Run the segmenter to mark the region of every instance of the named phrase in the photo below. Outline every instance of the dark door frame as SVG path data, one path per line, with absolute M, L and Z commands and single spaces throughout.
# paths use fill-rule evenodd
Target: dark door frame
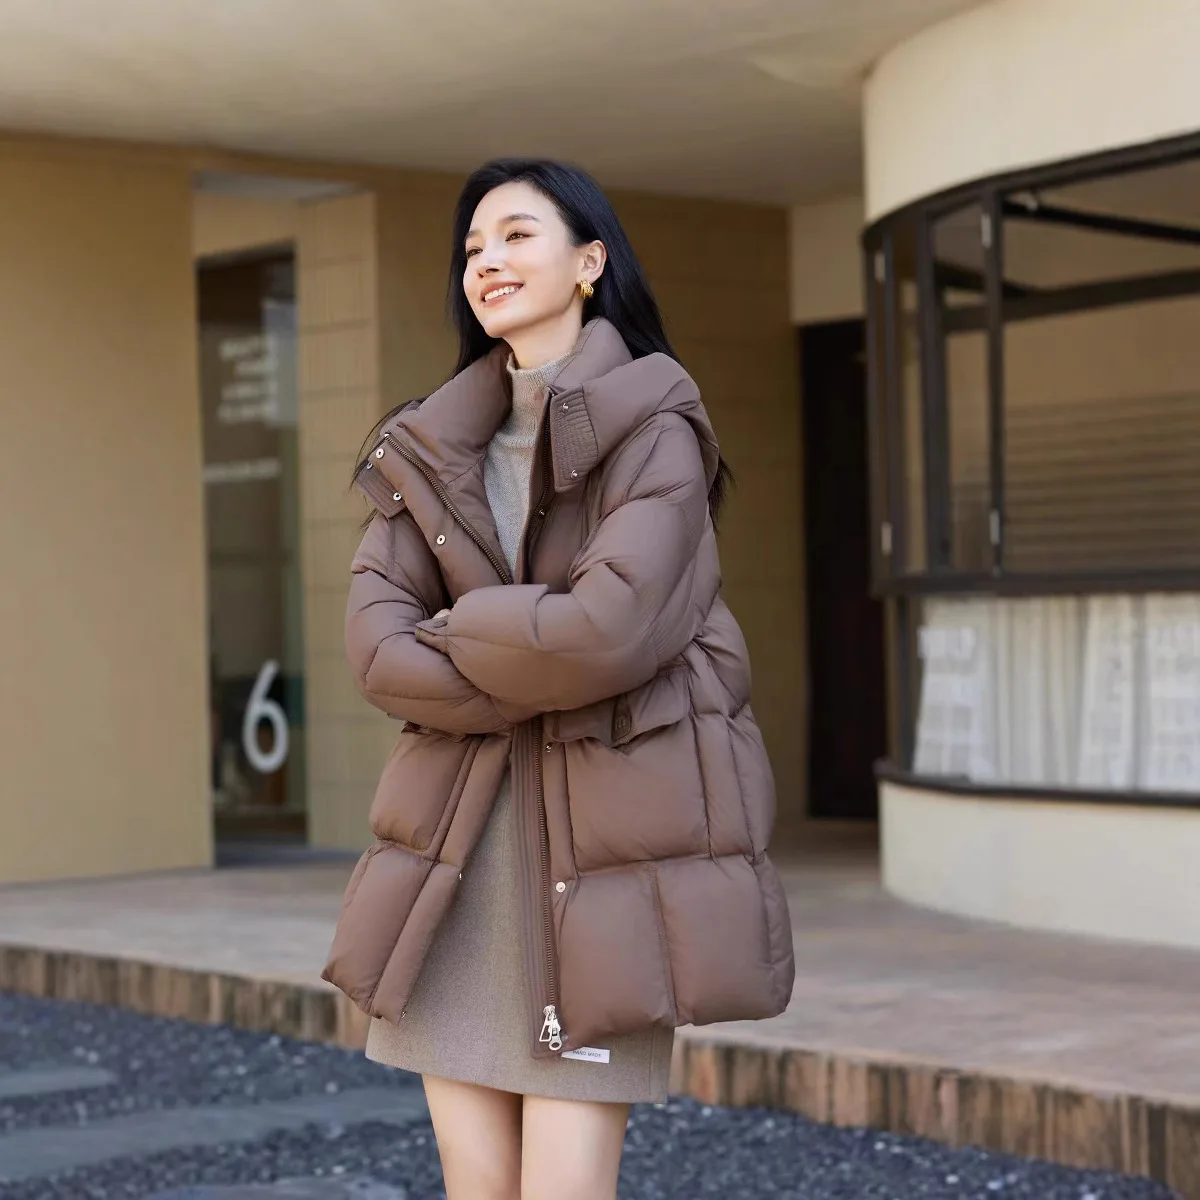
M 871 595 L 871 519 L 864 319 L 805 325 L 798 330 L 802 392 L 808 696 L 808 814 L 819 819 L 874 821 L 879 816 L 874 765 L 887 751 L 886 650 L 883 603 Z

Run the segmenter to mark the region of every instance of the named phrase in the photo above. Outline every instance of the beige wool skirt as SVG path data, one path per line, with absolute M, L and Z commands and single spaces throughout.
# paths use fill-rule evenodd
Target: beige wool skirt
M 510 784 L 506 776 L 476 851 L 466 867 L 454 904 L 439 928 L 399 1025 L 375 1018 L 370 1025 L 366 1053 L 374 1061 L 413 1072 L 467 1082 L 516 1093 L 564 1099 L 616 1102 L 660 1102 L 666 1099 L 674 1035 L 666 1026 L 597 1041 L 596 1049 L 607 1052 L 607 1062 L 554 1058 L 534 1059 L 530 1053 L 530 998 L 524 970 L 517 850 L 514 839 Z

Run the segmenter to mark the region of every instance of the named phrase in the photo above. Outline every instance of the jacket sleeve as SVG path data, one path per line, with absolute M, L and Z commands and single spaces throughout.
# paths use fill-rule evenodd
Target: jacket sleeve
M 416 640 L 415 625 L 438 610 L 443 598 L 443 587 L 436 561 L 407 510 L 391 518 L 376 513 L 354 557 L 345 626 L 345 641 L 348 658 L 360 691 L 372 703 L 391 716 L 451 734 L 480 734 L 506 731 L 510 726 L 487 695 L 463 676 L 446 656 Z
M 686 647 L 694 634 L 692 604 L 694 565 L 708 517 L 707 484 L 697 437 L 683 418 L 667 413 L 650 422 L 615 453 L 604 468 L 607 479 L 627 481 L 621 495 L 604 497 L 603 516 L 573 564 L 568 592 L 552 593 L 544 584 L 483 587 L 462 596 L 445 619 L 423 622 L 419 635 L 428 645 L 440 647 L 464 676 L 500 702 L 527 705 L 543 712 L 576 708 L 621 694 L 645 682 Z

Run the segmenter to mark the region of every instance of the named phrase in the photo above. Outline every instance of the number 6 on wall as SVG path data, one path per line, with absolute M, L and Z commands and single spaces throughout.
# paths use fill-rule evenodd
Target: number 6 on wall
M 247 760 L 253 768 L 263 774 L 270 774 L 278 770 L 286 760 L 289 748 L 289 729 L 286 714 L 278 703 L 266 696 L 279 671 L 279 663 L 269 659 L 261 667 L 246 707 L 242 727 L 242 741 Z M 274 737 L 271 749 L 264 753 L 258 743 L 258 725 L 261 720 L 267 720 L 273 728 Z

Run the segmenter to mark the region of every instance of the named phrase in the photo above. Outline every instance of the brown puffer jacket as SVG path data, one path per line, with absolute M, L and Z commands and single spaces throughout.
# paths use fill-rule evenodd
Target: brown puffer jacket
M 511 764 L 515 829 L 521 863 L 531 1054 L 542 1055 L 644 1027 L 767 1017 L 783 1011 L 790 997 L 795 965 L 784 890 L 765 852 L 774 819 L 774 788 L 764 747 L 749 705 L 750 675 L 744 638 L 719 593 L 719 566 L 707 495 L 717 467 L 718 447 L 695 385 L 678 363 L 660 353 L 634 360 L 613 325 L 593 321 L 550 392 L 516 581 L 510 579 L 483 486 L 484 450 L 509 409 L 503 346 L 388 424 L 357 480 L 378 510 L 354 561 L 346 630 L 349 657 L 364 696 L 406 723 L 379 783 L 370 818 L 375 839 L 352 873 L 325 975 L 369 1014 L 398 1022 L 438 925 L 452 903 L 506 769 Z

